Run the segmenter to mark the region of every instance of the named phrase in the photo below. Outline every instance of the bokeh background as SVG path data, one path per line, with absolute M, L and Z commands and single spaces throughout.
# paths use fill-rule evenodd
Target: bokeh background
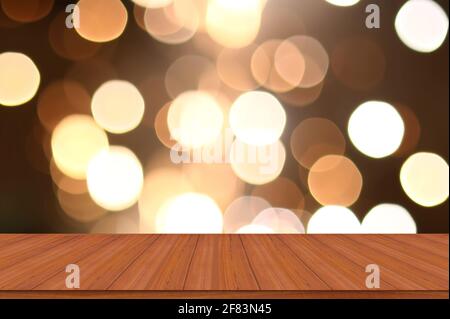
M 39 90 L 27 102 L 14 106 L 0 105 L 0 233 L 102 232 L 209 232 L 205 223 L 215 224 L 216 220 L 197 214 L 198 210 L 219 209 L 226 218 L 221 223 L 232 232 L 252 222 L 248 214 L 255 218 L 254 205 L 264 210 L 266 204 L 249 197 L 235 203 L 241 196 L 258 196 L 274 206 L 289 209 L 306 229 L 310 216 L 326 204 L 344 204 L 362 221 L 371 208 L 383 203 L 401 205 L 412 217 L 419 233 L 448 233 L 448 189 L 436 189 L 447 198 L 427 208 L 405 192 L 400 179 L 400 172 L 406 160 L 416 152 L 432 152 L 448 163 L 448 125 L 449 93 L 448 36 L 445 30 L 445 41 L 431 52 L 419 52 L 404 44 L 395 27 L 396 18 L 406 1 L 361 1 L 349 6 L 336 6 L 324 0 L 268 0 L 260 13 L 260 24 L 253 39 L 244 38 L 251 23 L 232 22 L 228 28 L 241 30 L 233 40 L 243 40 L 242 48 L 230 49 L 237 44 L 203 25 L 208 0 L 196 1 L 198 21 L 191 21 L 193 7 L 179 7 L 184 30 L 172 34 L 167 19 L 174 18 L 163 9 L 146 9 L 130 1 L 120 1 L 126 10 L 107 8 L 97 22 L 110 24 L 106 32 L 89 19 L 79 30 L 65 28 L 66 6 L 70 1 L 35 0 L 17 1 L 0 0 L 0 53 L 19 52 L 29 57 L 40 72 Z M 258 90 L 269 92 L 282 104 L 286 114 L 286 122 L 280 139 L 286 150 L 286 159 L 279 175 L 263 185 L 252 185 L 253 176 L 241 177 L 231 165 L 176 165 L 169 162 L 167 111 L 170 104 L 182 91 L 207 90 L 226 111 L 243 92 Z M 144 186 L 136 201 L 117 211 L 94 201 L 85 180 L 68 177 L 54 163 L 51 143 L 56 125 L 70 114 L 91 115 L 92 98 L 102 84 L 117 79 L 134 84 L 145 102 L 145 112 L 137 127 L 118 135 L 105 127 L 110 145 L 122 145 L 135 154 L 144 172 Z M 400 148 L 383 158 L 374 158 L 365 154 L 352 143 L 348 131 L 349 118 L 359 105 L 372 100 L 389 103 L 400 113 L 406 129 Z M 306 36 L 321 44 L 329 63 L 321 58 L 322 51 L 310 43 L 306 45 L 319 67 L 314 76 L 321 79 L 307 89 L 290 81 L 302 56 L 295 42 L 282 42 L 298 35 Z M 186 191 L 206 195 L 216 203 L 189 198 L 168 205 L 185 213 L 177 222 L 190 224 L 190 229 L 156 225 L 155 217 L 169 199 Z M 321 155 L 345 156 L 350 162 L 334 172 L 314 177 L 311 167 L 319 158 L 315 154 L 304 155 L 310 145 Z M 287 49 L 283 78 L 259 81 L 258 75 L 273 67 L 269 51 L 284 43 Z M 381 25 L 380 29 L 367 29 L 365 6 L 374 2 L 380 7 Z M 285 222 L 300 233 L 297 221 L 291 215 L 272 211 L 268 224 Z M 437 172 L 437 184 L 448 178 L 448 165 Z M 448 27 L 448 1 L 435 1 L 445 13 Z M 264 52 L 261 64 L 256 63 L 255 52 Z M 179 218 L 182 212 L 174 212 L 165 222 Z M 314 119 L 301 129 L 296 128 L 307 119 Z M 379 126 L 380 137 L 390 130 Z M 386 218 L 385 223 L 397 223 Z M 29 86 L 34 78 L 29 76 Z

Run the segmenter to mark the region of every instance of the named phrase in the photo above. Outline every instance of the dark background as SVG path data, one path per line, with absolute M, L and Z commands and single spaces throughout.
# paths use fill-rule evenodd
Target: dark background
M 437 153 L 448 161 L 448 130 L 449 92 L 448 37 L 442 47 L 430 54 L 420 54 L 406 47 L 399 39 L 395 32 L 394 25 L 395 16 L 404 1 L 399 0 L 379 1 L 364 1 L 352 7 L 339 8 L 317 0 L 270 0 L 279 6 L 288 5 L 297 10 L 306 28 L 306 33 L 318 39 L 330 53 L 337 43 L 350 36 L 361 36 L 375 41 L 383 51 L 386 59 L 386 72 L 382 82 L 370 91 L 356 91 L 342 85 L 330 71 L 327 76 L 321 96 L 313 105 L 301 109 L 285 107 L 288 113 L 288 125 L 285 132 L 290 132 L 303 119 L 314 116 L 325 117 L 335 122 L 342 132 L 346 132 L 347 121 L 355 107 L 365 101 L 374 99 L 406 105 L 414 111 L 421 124 L 421 136 L 415 151 L 427 151 Z M 83 225 L 69 220 L 61 212 L 54 194 L 54 187 L 50 176 L 29 163 L 30 136 L 39 122 L 36 112 L 38 94 L 51 82 L 64 76 L 73 63 L 56 55 L 48 42 L 48 29 L 53 17 L 64 9 L 67 1 L 57 1 L 50 15 L 39 21 L 10 28 L 0 27 L 0 52 L 11 51 L 23 52 L 32 58 L 41 72 L 40 90 L 34 99 L 24 105 L 12 108 L 0 106 L 0 233 L 83 232 L 89 230 L 89 225 Z M 400 166 L 411 153 L 401 156 L 376 160 L 366 157 L 354 148 L 347 137 L 347 156 L 355 162 L 363 174 L 364 187 L 359 201 L 351 208 L 361 219 L 368 210 L 379 203 L 393 202 L 402 205 L 413 215 L 420 233 L 448 233 L 448 201 L 438 207 L 424 208 L 411 201 L 402 190 L 399 179 Z M 131 4 L 129 4 L 129 20 L 126 30 L 118 40 L 103 45 L 97 56 L 109 60 L 120 78 L 136 83 L 140 82 L 153 72 L 157 74 L 168 67 L 178 56 L 196 52 L 191 43 L 175 46 L 158 43 L 142 31 L 134 21 Z M 124 143 L 136 153 L 144 164 L 159 143 L 153 130 L 143 125 L 134 131 L 122 136 L 110 136 L 112 143 Z M 381 29 L 368 30 L 365 26 L 365 5 L 376 2 L 381 8 Z M 294 180 L 306 191 L 298 176 L 298 165 L 289 154 L 283 174 Z M 168 98 L 162 89 L 157 96 L 147 101 L 147 108 L 159 109 Z M 30 145 L 34 156 L 43 156 L 40 145 Z M 449 1 L 437 1 L 448 13 Z M 284 136 L 284 144 L 289 146 L 289 133 Z

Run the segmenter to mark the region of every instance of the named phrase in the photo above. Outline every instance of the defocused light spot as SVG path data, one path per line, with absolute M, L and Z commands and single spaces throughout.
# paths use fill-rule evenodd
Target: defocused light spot
M 417 228 L 414 220 L 406 209 L 398 205 L 390 204 L 380 204 L 370 210 L 368 214 L 364 218 L 362 224 L 362 233 L 388 234 L 413 234 L 417 233 Z
M 214 233 L 222 233 L 223 225 L 223 218 L 222 213 L 216 203 L 208 196 L 196 193 L 186 193 L 170 200 L 162 207 L 157 216 L 157 229 L 159 233 L 174 233 L 178 234 L 193 233 L 197 234 Z
M 90 116 L 84 115 L 70 115 L 62 120 L 55 128 L 52 134 L 51 142 L 53 157 L 58 168 L 65 174 L 75 179 L 85 179 L 88 164 L 94 155 L 108 147 L 108 139 L 106 134 L 95 122 Z
M 325 206 L 316 211 L 308 222 L 307 232 L 311 234 L 356 234 L 361 233 L 361 225 L 358 219 L 352 211 L 347 208 L 339 206 Z
M 176 141 L 172 139 L 171 138 L 170 132 L 168 126 L 167 118 L 169 109 L 172 102 L 168 102 L 170 103 L 165 104 L 158 112 L 155 118 L 154 126 L 156 134 L 161 143 L 165 146 L 170 149 L 176 144 Z
M 290 141 L 291 150 L 294 157 L 303 167 L 310 169 L 317 160 L 326 155 L 343 155 L 345 151 L 346 145 L 345 137 L 334 123 L 329 120 L 322 118 L 311 118 L 303 121 L 296 127 L 292 133 Z
M 62 173 L 58 168 L 53 160 L 51 160 L 50 165 L 50 174 L 53 181 L 58 188 L 67 193 L 77 195 L 84 194 L 88 192 L 86 181 L 72 178 Z
M 278 47 L 275 53 L 274 60 L 274 66 L 278 74 L 287 82 L 294 87 L 299 86 L 305 74 L 306 68 L 306 62 L 302 54 L 294 43 L 292 43 L 288 40 L 282 42 Z
M 443 158 L 436 154 L 423 152 L 421 153 L 417 153 L 408 158 L 401 168 L 400 176 L 400 180 L 403 188 L 406 193 L 413 201 L 422 206 L 429 207 L 440 205 L 448 199 L 449 193 L 449 168 L 448 164 Z
M 142 167 L 138 159 L 133 152 L 124 147 L 113 146 L 108 149 L 103 150 L 95 155 L 89 163 L 87 174 L 87 181 L 89 193 L 95 202 L 100 206 L 108 210 L 115 211 L 123 210 L 135 204 L 139 198 L 143 185 L 143 172 Z
M 165 83 L 166 89 L 170 97 L 175 98 L 179 95 L 187 91 L 202 90 L 217 90 L 220 86 L 220 78 L 213 63 L 209 59 L 195 55 L 188 55 L 180 58 L 173 62 L 166 72 L 165 79 Z
M 404 44 L 413 50 L 420 52 L 427 53 L 437 50 L 443 43 L 447 36 L 449 25 L 448 17 L 440 5 L 434 1 L 430 0 L 410 0 L 403 5 L 396 16 L 395 24 L 395 28 L 399 37 Z
M 96 222 L 94 226 L 91 228 L 90 233 L 113 234 L 135 234 L 140 233 L 139 222 L 138 215 L 133 212 L 135 211 L 128 211 L 124 212 L 112 214 L 105 216 Z
M 280 177 L 272 182 L 264 185 L 259 185 L 255 187 L 252 191 L 252 196 L 264 198 L 266 200 L 274 207 L 282 207 L 290 209 L 302 209 L 304 206 L 304 196 L 300 189 L 294 182 L 289 179 L 285 177 Z
M 1 7 L 6 15 L 10 18 L 15 21 L 26 23 L 37 21 L 43 18 L 49 14 L 54 4 L 54 0 L 28 0 L 24 1 L 10 0 L 1 0 Z
M 272 207 L 267 201 L 263 199 L 258 197 L 248 196 L 244 196 L 238 198 L 231 203 L 225 211 L 223 219 L 224 229 L 224 233 L 234 233 L 238 232 L 240 228 L 251 224 L 254 218 L 261 212 L 266 209 Z
M 329 3 L 338 6 L 351 6 L 356 4 L 361 0 L 325 0 Z
M 281 101 L 295 107 L 302 107 L 307 106 L 315 102 L 321 95 L 324 84 L 324 82 L 322 82 L 317 85 L 313 87 L 307 88 L 303 88 L 297 87 L 287 92 L 280 93 L 277 95 Z
M 251 60 L 256 46 L 251 45 L 241 49 L 229 49 L 227 48 L 223 49 L 217 59 L 217 67 L 218 73 L 223 82 L 232 88 L 241 91 L 248 91 L 256 89 L 258 85 L 255 81 L 252 75 L 251 64 Z
M 294 52 L 292 48 L 295 46 L 302 57 L 304 61 L 304 72 L 298 85 L 300 88 L 308 88 L 313 87 L 321 83 L 325 79 L 329 66 L 329 58 L 325 49 L 319 41 L 312 37 L 301 35 L 293 36 L 284 41 L 280 46 L 280 48 L 286 47 L 285 51 Z M 298 53 L 290 53 L 297 56 L 296 60 L 299 60 Z M 285 71 L 289 66 L 285 66 Z M 290 46 L 291 50 L 287 50 Z
M 418 118 L 414 111 L 410 108 L 404 105 L 399 104 L 395 104 L 396 109 L 400 114 L 404 122 L 405 127 L 405 131 L 404 136 L 402 143 L 398 149 L 393 155 L 397 157 L 403 157 L 408 156 L 412 154 L 416 148 L 419 142 L 421 135 L 422 128 Z
M 348 125 L 348 132 L 351 140 L 354 145 L 359 151 L 368 156 L 375 158 L 382 158 L 393 154 L 400 146 L 402 142 L 405 130 L 404 122 L 396 109 L 391 105 L 387 103 L 378 101 L 369 101 L 359 106 L 353 113 L 350 118 Z
M 275 56 L 278 49 L 282 42 L 281 40 L 268 40 L 260 45 L 255 51 L 251 60 L 251 68 L 254 79 L 262 86 L 270 90 L 278 93 L 281 92 L 286 92 L 294 89 L 295 85 L 288 82 L 280 75 L 275 65 Z
M 369 90 L 374 88 L 383 80 L 386 68 L 386 59 L 384 53 L 377 43 L 361 37 L 356 37 L 347 39 L 337 45 L 331 56 L 331 63 L 332 69 L 338 80 L 348 87 L 357 90 Z
M 210 0 L 208 6 L 206 20 L 206 26 L 208 34 L 218 43 L 225 47 L 232 48 L 238 48 L 248 46 L 256 37 L 260 28 L 262 5 L 261 0 L 249 0 L 245 1 L 235 0 Z
M 143 98 L 137 88 L 132 84 L 125 81 L 114 80 L 105 83 L 97 89 L 93 97 L 92 102 L 92 114 L 97 123 L 103 128 L 109 132 L 119 134 L 129 132 L 138 126 L 142 119 L 145 109 L 145 103 Z
M 158 212 L 164 204 L 166 202 L 171 198 L 185 193 L 194 191 L 187 178 L 182 171 L 176 168 L 163 168 L 159 167 L 148 172 L 145 177 L 144 187 L 139 202 L 140 226 L 143 233 L 152 233 L 156 232 L 156 217 Z M 168 153 L 165 149 L 164 154 Z
M 252 223 L 254 225 L 264 226 L 272 229 L 274 233 L 281 234 L 305 234 L 305 228 L 299 219 L 292 211 L 282 208 L 268 208 L 263 211 L 256 216 Z
M 27 103 L 29 101 L 34 97 L 39 87 L 40 81 L 40 74 L 38 69 L 32 60 L 27 56 L 21 53 L 10 52 L 0 53 L 0 104 L 7 106 L 15 106 Z
M 65 213 L 71 218 L 79 222 L 87 223 L 95 221 L 104 216 L 107 212 L 106 210 L 100 207 L 90 198 L 89 194 L 85 193 L 81 194 L 73 194 L 64 192 L 62 189 L 58 189 L 57 196 L 59 204 Z
M 48 85 L 39 96 L 38 100 L 37 111 L 40 122 L 50 133 L 62 119 L 71 114 L 90 114 L 91 97 L 84 87 L 80 83 L 73 81 L 55 81 Z
M 200 91 L 188 91 L 177 97 L 171 104 L 168 114 L 168 125 L 172 138 L 179 142 L 183 146 L 190 148 L 197 148 L 202 146 L 209 145 L 216 141 L 222 130 L 224 122 L 224 117 L 220 106 L 216 100 L 208 93 Z
M 273 229 L 272 229 L 269 227 L 261 225 L 250 224 L 248 225 L 243 226 L 236 230 L 235 234 L 272 234 L 274 233 Z
M 145 13 L 144 20 L 146 30 L 151 36 L 162 43 L 173 44 L 180 44 L 186 42 L 192 38 L 198 30 L 200 23 L 200 16 L 199 9 L 194 0 L 172 0 L 172 3 L 166 6 L 159 8 L 147 8 Z
M 235 135 L 242 141 L 248 144 L 261 146 L 275 143 L 281 136 L 284 130 L 286 123 L 286 114 L 284 109 L 276 97 L 267 92 L 257 91 L 253 91 L 242 94 L 233 104 L 230 111 L 230 125 Z
M 132 0 L 134 3 L 142 7 L 149 8 L 159 8 L 164 7 L 169 5 L 174 1 L 172 0 Z
M 97 42 L 108 42 L 116 39 L 124 32 L 128 18 L 127 10 L 121 0 L 80 0 L 78 3 L 80 22 L 76 30 L 80 36 L 90 41 Z
M 260 185 L 268 183 L 276 179 L 282 173 L 286 159 L 286 152 L 282 143 L 278 141 L 273 144 L 261 146 L 248 145 L 237 139 L 231 146 L 230 157 L 231 165 L 234 172 L 238 177 L 247 183 L 255 185 Z
M 311 193 L 318 202 L 323 205 L 327 205 L 350 206 L 357 201 L 361 193 L 363 182 L 362 175 L 354 163 L 349 159 L 343 156 L 335 155 L 327 155 L 318 160 L 311 168 L 308 177 L 308 183 Z

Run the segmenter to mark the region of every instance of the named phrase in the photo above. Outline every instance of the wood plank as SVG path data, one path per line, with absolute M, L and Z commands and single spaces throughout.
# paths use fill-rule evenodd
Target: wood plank
M 277 236 L 259 235 L 240 235 L 242 240 L 251 265 L 261 290 L 328 290 L 331 288 L 326 284 L 291 251 L 286 245 L 275 238 Z
M 418 249 L 429 251 L 429 252 L 448 259 L 449 255 L 449 245 L 448 240 L 444 243 L 437 241 L 432 240 L 436 235 L 418 235 L 420 234 L 412 236 L 396 235 L 390 235 L 389 237 L 395 241 L 397 241 L 410 247 L 414 247 L 415 249 L 420 248 Z
M 444 283 L 435 283 L 433 279 L 430 283 L 427 275 L 414 269 L 408 264 L 374 250 L 370 247 L 358 243 L 341 235 L 331 235 L 327 236 L 322 236 L 318 239 L 356 262 L 361 266 L 365 267 L 370 264 L 377 264 L 380 268 L 382 275 L 389 284 L 399 290 L 446 290 Z M 385 289 L 382 285 L 380 289 Z
M 94 254 L 82 257 L 77 263 L 80 269 L 81 276 L 80 285 L 80 290 L 106 290 L 136 258 L 140 256 L 144 251 L 147 248 L 156 240 L 157 236 L 125 235 L 118 235 L 116 239 L 108 243 Z M 67 289 L 65 285 L 65 279 L 67 274 L 63 268 L 53 276 L 34 288 L 36 290 L 63 290 Z
M 72 235 L 64 235 L 63 237 L 70 238 L 62 245 L 58 245 L 20 262 L 11 267 L 0 270 L 0 290 L 31 290 L 56 273 L 65 268 L 68 264 L 75 263 L 81 258 L 90 254 L 97 252 L 102 246 L 111 241 L 114 240 L 114 236 L 102 235 L 77 236 Z
M 239 236 L 231 235 L 205 235 L 200 237 L 191 264 L 184 288 L 186 290 L 258 290 L 259 288 L 243 247 L 242 242 Z
M 309 268 L 314 269 L 315 273 L 333 290 L 368 290 L 365 284 L 367 275 L 365 268 L 347 257 L 338 253 L 333 249 L 319 241 L 315 235 L 300 236 L 296 235 L 282 235 L 277 238 L 283 241 Z M 381 279 L 381 284 L 384 290 L 391 290 L 396 289 L 384 280 L 384 275 Z
M 3 235 L 5 234 L 0 234 L 0 249 L 3 247 L 8 246 L 12 244 L 16 244 L 19 241 L 29 238 L 29 235 L 25 234 L 11 234 Z
M 190 264 L 199 236 L 197 235 L 161 235 L 154 241 L 152 245 L 145 250 L 143 254 L 132 263 L 108 289 L 112 290 L 183 290 Z

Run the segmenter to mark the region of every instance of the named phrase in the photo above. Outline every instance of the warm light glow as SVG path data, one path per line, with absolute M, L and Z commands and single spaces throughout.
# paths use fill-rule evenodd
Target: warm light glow
M 293 181 L 288 178 L 284 177 L 280 177 L 272 182 L 267 184 L 255 186 L 251 192 L 252 196 L 255 196 L 263 198 L 269 202 L 272 206 L 277 207 L 281 207 L 291 209 L 303 209 L 305 202 L 304 195 L 300 189 Z
M 261 0 L 249 0 L 245 1 L 237 0 L 210 0 L 208 5 L 206 19 L 206 28 L 209 35 L 218 43 L 225 47 L 232 48 L 240 48 L 249 45 L 256 37 L 259 31 L 261 22 L 262 4 Z
M 139 198 L 143 185 L 143 172 L 142 167 L 138 159 L 133 152 L 124 147 L 117 146 L 113 146 L 108 149 L 102 151 L 95 155 L 89 164 L 87 172 L 87 181 L 89 193 L 95 202 L 100 206 L 108 210 L 115 211 L 123 210 L 135 204 Z
M 427 53 L 437 50 L 443 43 L 447 36 L 449 25 L 448 16 L 442 8 L 437 2 L 430 0 L 410 0 L 403 5 L 396 16 L 395 24 L 395 28 L 399 37 L 404 44 L 413 50 L 420 52 Z
M 341 6 L 345 7 L 348 6 L 352 6 L 358 3 L 361 0 L 325 0 L 329 3 L 337 6 Z
M 134 3 L 142 7 L 149 8 L 160 8 L 165 7 L 169 5 L 174 1 L 172 0 L 132 0 Z
M 222 233 L 223 221 L 222 213 L 216 203 L 208 196 L 196 193 L 187 193 L 169 200 L 158 212 L 156 222 L 158 233 L 174 233 L 178 234 L 193 233 L 203 234 L 208 233 Z
M 286 114 L 283 107 L 276 97 L 269 93 L 260 91 L 253 91 L 245 93 L 238 98 L 233 104 L 230 111 L 230 125 L 234 133 L 241 141 L 251 145 L 256 145 L 261 146 L 275 143 L 281 136 L 284 130 L 286 123 Z
M 321 205 L 335 205 L 348 207 L 355 203 L 358 199 L 362 190 L 363 182 L 362 176 L 359 170 L 351 160 L 343 156 L 335 155 L 328 155 L 321 158 L 312 166 L 308 176 L 308 185 L 313 196 Z
M 243 227 L 251 224 L 255 217 L 261 212 L 266 209 L 272 206 L 265 200 L 259 197 L 249 196 L 244 196 L 238 198 L 231 203 L 225 211 L 223 220 L 224 228 L 224 233 L 236 233 Z
M 273 229 L 272 229 L 269 227 L 261 225 L 250 224 L 241 227 L 234 233 L 239 234 L 272 234 L 274 233 Z
M 65 193 L 62 189 L 57 189 L 57 196 L 58 202 L 63 211 L 67 215 L 72 219 L 84 223 L 89 223 L 97 220 L 106 214 L 108 212 L 106 210 L 98 206 L 91 198 L 88 193 L 78 194 Z
M 93 96 L 92 103 L 92 114 L 97 123 L 103 128 L 109 132 L 119 134 L 129 132 L 138 126 L 142 119 L 145 109 L 145 103 L 143 98 L 137 88 L 132 84 L 125 81 L 113 80 L 105 83 L 99 87 Z
M 325 206 L 316 211 L 308 222 L 307 232 L 311 234 L 356 234 L 361 232 L 361 226 L 359 220 L 352 211 L 344 207 L 338 206 Z
M 252 223 L 253 225 L 264 226 L 270 228 L 274 233 L 281 234 L 305 234 L 305 229 L 303 225 L 299 219 L 292 211 L 282 208 L 268 208 L 260 213 L 256 216 Z
M 49 14 L 52 9 L 54 4 L 54 0 L 28 0 L 24 1 L 10 0 L 0 0 L 1 10 L 10 18 L 15 21 L 26 23 L 37 21 L 43 18 Z
M 80 36 L 90 41 L 97 42 L 108 42 L 116 39 L 124 32 L 128 18 L 127 10 L 121 0 L 80 0 L 77 5 L 79 10 L 79 25 L 76 30 Z
M 38 89 L 40 82 L 40 74 L 38 69 L 32 60 L 27 56 L 21 53 L 12 52 L 0 53 L 0 105 L 11 106 L 15 106 L 27 103 L 29 101 L 34 97 Z
M 75 179 L 85 179 L 88 164 L 94 155 L 108 147 L 108 139 L 106 134 L 95 122 L 90 116 L 84 115 L 70 115 L 62 120 L 55 128 L 52 134 L 51 142 L 53 157 L 58 168 L 65 174 Z
M 279 141 L 269 145 L 261 146 L 254 146 L 244 143 L 237 139 L 232 143 L 230 154 L 231 165 L 234 172 L 238 177 L 247 183 L 255 185 L 260 185 L 268 183 L 276 179 L 282 173 L 286 159 L 286 152 L 283 144 Z
M 369 101 L 359 106 L 353 113 L 350 118 L 348 125 L 348 132 L 351 140 L 354 145 L 359 151 L 368 156 L 375 158 L 381 158 L 386 157 L 394 153 L 400 146 L 402 142 L 405 130 L 403 119 L 396 109 L 391 105 L 387 103 L 378 101 Z
M 406 193 L 413 201 L 422 206 L 429 207 L 440 205 L 448 199 L 449 193 L 449 168 L 448 164 L 443 158 L 436 154 L 430 153 L 416 153 L 407 159 L 401 169 L 400 176 L 400 180 L 403 188 Z
M 368 214 L 364 218 L 362 224 L 362 233 L 388 234 L 413 234 L 417 233 L 417 228 L 414 220 L 406 209 L 398 205 L 390 204 L 381 204 L 371 209 Z
M 224 120 L 224 116 L 221 108 L 217 101 L 209 94 L 202 91 L 188 91 L 180 95 L 174 100 L 170 106 L 168 114 L 168 125 L 172 138 L 179 142 L 183 146 L 189 148 L 197 148 L 202 146 L 209 145 L 216 141 L 222 131 Z

